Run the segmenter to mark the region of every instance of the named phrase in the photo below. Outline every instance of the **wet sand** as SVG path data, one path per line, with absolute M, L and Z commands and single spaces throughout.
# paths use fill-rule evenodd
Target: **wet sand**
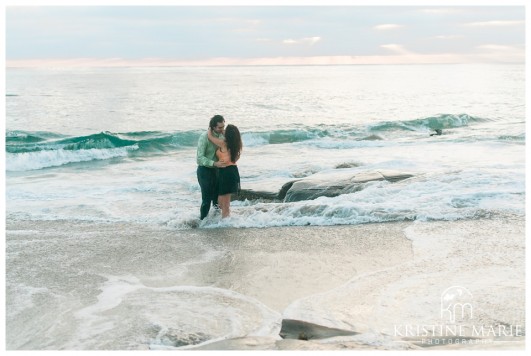
M 131 286 L 135 283 L 145 289 L 158 290 L 184 287 L 209 288 L 236 293 L 260 304 L 270 317 L 268 334 L 252 335 L 232 333 L 230 339 L 194 340 L 184 347 L 204 349 L 420 349 L 455 348 L 518 349 L 524 347 L 524 338 L 519 335 L 499 336 L 487 335 L 488 343 L 469 345 L 427 345 L 426 337 L 408 334 L 402 326 L 440 323 L 441 295 L 449 286 L 463 286 L 474 295 L 474 320 L 455 321 L 477 325 L 525 325 L 524 219 L 519 217 L 501 217 L 496 219 L 449 222 L 408 222 L 326 227 L 286 227 L 259 229 L 202 229 L 180 230 L 116 223 L 94 224 L 72 221 L 6 221 L 6 259 L 7 349 L 147 349 L 153 347 L 143 339 L 127 339 L 133 332 L 116 332 L 120 337 L 105 339 L 96 328 L 102 325 L 93 322 L 94 315 L 87 312 L 101 301 L 102 288 L 111 276 L 130 276 L 122 286 Z M 126 299 L 119 299 L 116 305 L 109 305 L 97 315 L 111 315 L 116 324 L 127 311 Z M 282 320 L 295 320 L 290 324 L 281 330 Z M 82 334 L 88 326 L 93 327 L 92 334 Z M 88 315 L 84 324 L 80 320 L 80 315 Z M 111 314 L 123 307 L 122 314 Z

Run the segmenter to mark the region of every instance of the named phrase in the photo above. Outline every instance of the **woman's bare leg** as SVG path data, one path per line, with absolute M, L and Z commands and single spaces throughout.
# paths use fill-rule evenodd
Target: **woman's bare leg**
M 222 211 L 222 218 L 224 218 L 230 216 L 230 202 L 231 194 L 226 194 L 218 197 L 218 204 L 219 204 Z

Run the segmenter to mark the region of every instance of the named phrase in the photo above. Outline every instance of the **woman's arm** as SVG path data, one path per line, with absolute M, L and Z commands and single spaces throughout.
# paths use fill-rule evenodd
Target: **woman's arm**
M 224 148 L 226 147 L 226 145 L 225 141 L 216 137 L 212 134 L 212 130 L 210 127 L 208 130 L 208 139 L 215 145 L 219 147 Z

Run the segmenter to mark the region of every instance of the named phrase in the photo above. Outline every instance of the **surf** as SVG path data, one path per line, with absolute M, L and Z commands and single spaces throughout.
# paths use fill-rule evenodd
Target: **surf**
M 36 132 L 16 130 L 6 132 L 6 171 L 26 171 L 60 166 L 72 163 L 105 160 L 118 157 L 149 157 L 194 148 L 203 130 L 193 130 L 172 132 L 158 131 L 137 131 L 121 133 L 115 133 L 107 131 L 81 136 L 69 136 L 63 133 L 49 132 Z M 396 134 L 401 135 L 406 131 L 412 131 L 424 134 L 430 130 L 457 129 L 489 120 L 467 114 L 440 114 L 440 115 L 400 121 L 379 121 L 373 124 L 321 124 L 314 126 L 300 125 L 264 131 L 243 131 L 242 138 L 246 147 L 253 147 L 271 145 L 310 144 L 326 149 L 365 147 L 375 147 L 391 143 Z

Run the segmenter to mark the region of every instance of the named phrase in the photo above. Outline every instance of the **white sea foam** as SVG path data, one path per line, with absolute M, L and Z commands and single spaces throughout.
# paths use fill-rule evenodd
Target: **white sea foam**
M 35 152 L 11 153 L 6 153 L 6 171 L 25 171 L 36 170 L 44 168 L 60 166 L 70 163 L 83 162 L 97 160 L 104 160 L 117 157 L 127 157 L 128 151 L 138 149 L 138 146 L 133 146 L 129 147 L 124 147 L 108 149 L 65 150 L 64 149 L 54 150 L 47 150 Z
M 514 177 L 488 174 L 471 170 L 466 172 L 443 172 L 436 174 L 425 175 L 395 183 L 381 181 L 366 183 L 361 191 L 334 197 L 321 197 L 313 200 L 288 203 L 232 202 L 232 219 L 224 220 L 214 219 L 206 221 L 202 226 L 208 228 L 233 226 L 234 227 L 249 227 L 358 224 L 410 220 L 428 221 L 433 220 L 448 220 L 475 219 L 490 216 L 497 213 L 506 213 L 523 214 L 524 198 L 524 184 L 512 181 Z M 494 184 L 498 186 L 496 190 L 490 187 Z
M 312 200 L 295 202 L 235 201 L 231 202 L 232 218 L 222 220 L 218 213 L 212 209 L 209 218 L 199 223 L 200 190 L 193 177 L 181 176 L 185 183 L 174 184 L 163 177 L 154 176 L 158 181 L 148 184 L 143 182 L 148 177 L 127 175 L 118 180 L 104 183 L 99 179 L 100 184 L 94 186 L 87 181 L 83 196 L 78 198 L 74 191 L 81 183 L 68 182 L 64 184 L 61 191 L 46 190 L 46 194 L 16 186 L 7 192 L 8 206 L 12 217 L 19 210 L 24 215 L 31 214 L 32 218 L 40 220 L 69 219 L 89 221 L 130 221 L 145 224 L 156 224 L 178 229 L 188 229 L 194 227 L 214 228 L 219 227 L 251 227 L 358 224 L 410 220 L 424 221 L 474 219 L 491 216 L 500 213 L 524 214 L 525 186 L 523 178 L 501 168 L 488 171 L 481 171 L 474 169 L 425 173 L 415 171 L 413 177 L 401 182 L 376 181 L 363 184 L 357 192 L 331 197 L 322 197 Z M 352 169 L 332 170 L 316 174 L 321 179 L 332 179 L 363 171 L 368 167 L 362 166 Z M 257 177 L 254 186 L 259 188 L 267 183 L 274 189 L 269 177 L 261 177 L 266 180 L 262 185 Z M 277 177 L 277 190 L 286 182 L 295 178 Z M 46 208 L 40 205 L 46 200 Z M 388 167 L 401 166 L 393 163 Z
M 266 336 L 279 338 L 281 315 L 254 299 L 232 291 L 213 287 L 180 286 L 155 288 L 145 286 L 137 277 L 130 276 L 106 276 L 107 280 L 102 286 L 97 302 L 76 312 L 75 316 L 79 321 L 77 331 L 73 338 L 72 348 L 98 348 L 113 340 L 125 337 L 129 340 L 136 340 L 137 345 L 131 344 L 128 346 L 134 349 L 147 342 L 152 349 L 169 349 L 178 347 L 185 348 L 213 342 L 225 339 L 246 336 Z

